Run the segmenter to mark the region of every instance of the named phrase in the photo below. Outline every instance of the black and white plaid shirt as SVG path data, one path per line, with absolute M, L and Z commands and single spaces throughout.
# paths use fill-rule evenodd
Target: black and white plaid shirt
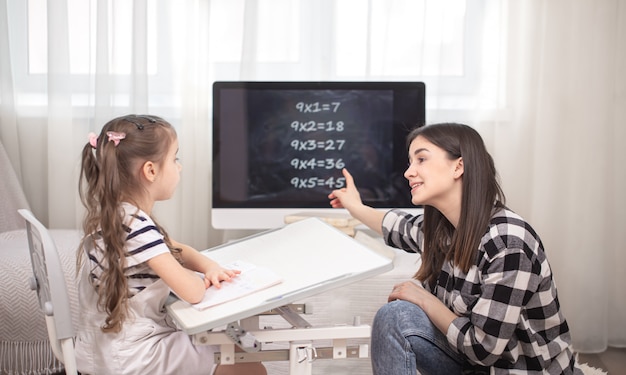
M 569 328 L 560 308 L 553 276 L 540 239 L 532 227 L 519 216 L 507 209 L 501 209 L 494 214 L 481 241 L 476 263 L 467 273 L 449 263 L 444 263 L 436 285 L 432 287 L 424 285 L 458 316 L 448 328 L 447 337 L 450 345 L 465 356 L 471 364 L 488 367 L 487 371 L 494 374 L 583 374 L 576 366 L 571 348 Z M 384 218 L 382 227 L 385 240 L 387 244 L 407 251 L 421 253 L 423 241 L 422 225 L 423 215 L 413 216 L 398 210 L 391 210 Z

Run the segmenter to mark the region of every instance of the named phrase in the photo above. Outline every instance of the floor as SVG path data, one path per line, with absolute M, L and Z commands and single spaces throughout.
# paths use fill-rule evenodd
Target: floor
M 579 362 L 588 364 L 589 366 L 602 369 L 608 373 L 608 375 L 626 375 L 626 348 L 608 348 L 605 352 L 594 354 L 579 354 Z
M 626 375 L 626 348 L 608 348 L 607 351 L 596 354 L 579 354 L 579 363 L 585 363 L 589 366 L 604 370 L 610 375 Z M 64 375 L 62 374 L 53 374 L 56 375 Z

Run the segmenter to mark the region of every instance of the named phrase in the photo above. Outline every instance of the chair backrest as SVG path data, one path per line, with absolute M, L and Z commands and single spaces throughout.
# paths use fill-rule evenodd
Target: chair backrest
M 26 225 L 33 276 L 30 281 L 30 287 L 37 292 L 40 306 L 45 316 L 50 344 L 55 355 L 65 366 L 66 374 L 76 374 L 76 362 L 74 352 L 74 329 L 72 325 L 72 318 L 68 293 L 62 266 L 55 244 L 47 229 L 29 210 L 19 209 L 19 213 L 26 221 Z

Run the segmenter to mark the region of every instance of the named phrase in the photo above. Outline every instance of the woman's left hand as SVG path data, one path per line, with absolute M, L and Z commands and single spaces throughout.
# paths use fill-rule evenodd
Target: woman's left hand
M 392 291 L 388 298 L 388 302 L 396 300 L 402 300 L 413 303 L 420 307 L 439 330 L 446 335 L 448 328 L 452 322 L 457 316 L 450 310 L 434 295 L 425 289 L 416 281 L 405 281 L 394 286 Z
M 414 303 L 424 309 L 427 304 L 434 299 L 438 302 L 441 302 L 436 297 L 426 290 L 416 281 L 405 281 L 395 285 L 388 298 L 388 302 L 396 300 L 402 300 Z

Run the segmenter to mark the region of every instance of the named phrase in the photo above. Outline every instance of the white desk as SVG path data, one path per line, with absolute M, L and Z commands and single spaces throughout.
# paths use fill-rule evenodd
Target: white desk
M 338 230 L 316 218 L 312 218 L 297 222 L 276 230 L 267 232 L 205 251 L 206 255 L 221 263 L 227 263 L 237 260 L 242 260 L 271 269 L 282 276 L 284 281 L 280 284 L 233 301 L 204 310 L 198 310 L 184 301 L 176 301 L 168 306 L 169 313 L 183 331 L 196 337 L 196 342 L 224 345 L 224 335 L 212 334 L 207 336 L 206 332 L 255 315 L 290 304 L 319 293 L 353 283 L 393 269 L 392 260 L 379 254 Z M 308 328 L 292 329 L 285 331 L 266 331 L 252 332 L 259 340 L 278 341 L 276 337 L 291 341 L 300 341 L 306 335 L 337 340 L 338 345 L 343 351 L 339 357 L 345 354 L 345 338 L 358 337 L 369 337 L 369 326 L 358 326 L 333 327 L 322 331 Z M 223 346 L 224 350 L 234 354 L 231 348 Z M 222 353 L 222 363 L 235 363 L 231 361 L 224 361 L 224 353 Z M 344 339 L 340 338 L 342 331 L 347 335 Z M 309 370 L 305 369 L 298 373 L 306 374 Z

